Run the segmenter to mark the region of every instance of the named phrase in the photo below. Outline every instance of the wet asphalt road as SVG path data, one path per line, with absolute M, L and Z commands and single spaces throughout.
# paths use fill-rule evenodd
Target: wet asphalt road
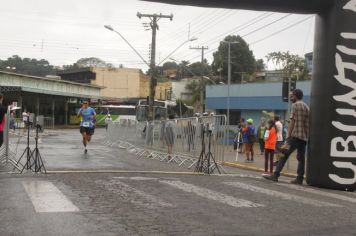
M 31 173 L 19 174 L 10 174 L 4 171 L 0 175 L 0 235 L 356 235 L 356 193 L 344 192 L 313 188 L 306 186 L 301 187 L 288 184 L 289 178 L 282 178 L 280 183 L 271 183 L 261 178 L 259 173 L 244 171 L 236 169 L 227 169 L 232 174 L 204 176 L 181 174 L 177 172 L 192 171 L 186 168 L 150 159 L 139 158 L 123 149 L 105 147 L 101 143 L 104 138 L 104 130 L 98 130 L 90 146 L 88 155 L 84 155 L 80 142 L 80 134 L 75 130 L 63 130 L 56 135 L 43 138 L 40 148 L 47 170 L 67 170 L 67 173 L 35 174 Z M 47 184 L 54 187 L 69 202 L 76 207 L 77 211 L 52 210 L 54 205 L 60 205 L 58 201 L 52 203 L 47 199 L 57 199 L 53 191 L 40 189 L 41 184 Z M 111 170 L 117 173 L 77 173 L 76 170 Z M 38 210 L 40 205 L 49 209 L 48 213 Z M 23 147 L 21 139 L 18 151 L 19 156 Z M 152 171 L 164 171 L 168 173 L 156 173 Z M 28 190 L 32 185 L 34 193 Z

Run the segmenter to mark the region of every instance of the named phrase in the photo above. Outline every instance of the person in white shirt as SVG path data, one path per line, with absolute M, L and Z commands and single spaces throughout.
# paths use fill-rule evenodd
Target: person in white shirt
M 105 126 L 106 130 L 107 130 L 109 122 L 112 122 L 112 118 L 110 114 L 107 114 L 107 117 L 105 119 Z
M 279 158 L 280 149 L 283 144 L 283 125 L 280 120 L 280 116 L 279 115 L 275 115 L 274 118 L 275 124 L 277 131 L 277 136 L 276 151 L 276 162 L 275 160 L 274 164 L 275 166 L 278 162 Z

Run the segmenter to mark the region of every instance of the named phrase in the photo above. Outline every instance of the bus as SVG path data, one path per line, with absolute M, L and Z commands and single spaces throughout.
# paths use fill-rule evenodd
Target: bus
M 105 119 L 109 113 L 111 115 L 112 121 L 131 120 L 136 120 L 136 110 L 135 112 L 136 107 L 132 105 L 96 105 L 92 107 L 95 109 L 96 115 L 96 124 L 99 125 L 105 125 Z
M 158 100 L 155 100 L 154 103 L 153 110 L 154 108 L 154 119 L 157 120 L 166 120 L 170 114 L 173 114 L 176 118 L 180 118 L 191 117 L 194 115 L 194 111 L 193 107 L 187 105 L 180 101 L 176 102 L 177 101 Z M 136 107 L 136 117 L 137 121 L 147 121 L 148 119 L 148 104 L 146 99 L 140 99 Z
M 111 115 L 112 121 L 131 120 L 136 120 L 136 107 L 132 105 L 92 105 L 94 106 L 90 106 L 95 109 L 96 115 L 96 125 L 105 125 L 105 119 L 109 113 Z M 79 124 L 81 119 L 77 117 L 77 114 L 80 108 L 77 108 L 71 115 L 70 120 L 70 124 Z

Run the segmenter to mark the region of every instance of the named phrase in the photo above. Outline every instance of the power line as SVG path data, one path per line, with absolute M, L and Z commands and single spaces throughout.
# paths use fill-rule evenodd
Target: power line
M 245 37 L 254 33 L 268 27 L 269 26 L 286 18 L 292 15 L 293 14 L 288 14 L 275 20 L 271 22 L 256 29 L 240 37 Z
M 270 13 L 266 12 L 268 13 L 264 13 L 252 19 L 237 26 L 232 29 L 212 38 L 212 39 L 205 41 L 204 44 L 208 44 L 210 45 L 221 40 L 221 37 L 225 37 L 233 33 L 236 33 L 249 27 L 269 17 L 275 13 Z M 185 57 L 186 57 L 186 55 L 185 55 L 180 58 Z
M 255 41 L 249 44 L 252 45 L 258 43 L 264 40 L 276 35 L 277 34 L 281 33 L 299 24 L 310 19 L 315 16 L 310 16 L 306 18 L 299 21 L 284 28 L 269 35 L 265 37 Z
M 242 37 L 243 38 L 247 36 L 263 29 L 284 19 L 284 18 L 288 17 L 293 14 L 288 14 L 284 16 L 279 18 L 276 20 L 274 20 L 274 21 L 264 25 L 263 26 L 256 29 L 240 37 Z M 217 47 L 216 47 L 212 49 L 207 52 L 208 53 L 210 53 L 216 50 L 217 49 L 219 48 Z M 189 60 L 192 60 L 196 58 L 197 58 L 197 56 L 191 59 Z

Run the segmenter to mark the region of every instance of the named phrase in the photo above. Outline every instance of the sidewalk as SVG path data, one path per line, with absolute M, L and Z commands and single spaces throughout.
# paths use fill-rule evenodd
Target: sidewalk
M 246 162 L 246 155 L 243 153 L 238 153 L 238 156 L 236 151 L 234 151 L 232 146 L 228 148 L 225 150 L 224 161 L 224 165 L 228 166 L 233 167 L 249 170 L 264 172 L 264 157 L 263 153 L 261 156 L 258 144 L 254 144 L 254 162 Z M 287 176 L 292 177 L 296 177 L 296 172 L 298 163 L 296 157 L 296 152 L 294 152 L 289 158 L 288 162 L 285 165 L 281 174 Z

